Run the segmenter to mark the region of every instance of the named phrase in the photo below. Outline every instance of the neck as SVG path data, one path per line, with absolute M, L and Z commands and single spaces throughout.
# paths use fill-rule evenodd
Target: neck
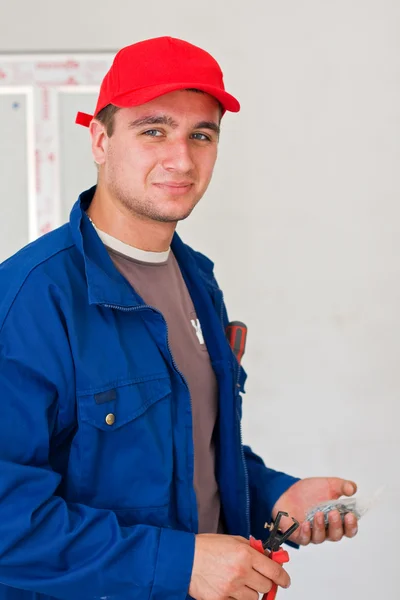
M 87 211 L 88 215 L 96 226 L 99 229 L 125 243 L 141 250 L 155 252 L 164 252 L 169 249 L 176 226 L 176 222 L 160 222 L 151 220 L 136 214 L 124 206 L 109 194 L 107 190 L 103 189 L 98 185 L 94 196 Z

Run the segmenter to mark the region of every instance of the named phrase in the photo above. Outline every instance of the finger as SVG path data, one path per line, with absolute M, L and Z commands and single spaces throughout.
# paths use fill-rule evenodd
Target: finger
M 251 574 L 245 584 L 250 588 L 258 592 L 264 594 L 270 591 L 272 587 L 273 583 L 270 579 L 262 575 L 257 571 L 253 569 Z
M 326 537 L 324 514 L 321 512 L 317 512 L 314 517 L 312 532 L 312 542 L 315 544 L 319 544 L 325 541 Z
M 298 541 L 299 545 L 305 546 L 309 544 L 311 540 L 311 523 L 307 521 L 303 523 L 302 524 L 300 528 L 297 543 Z
M 259 597 L 258 592 L 245 586 L 243 586 L 235 592 L 234 595 L 229 597 L 233 600 L 258 600 Z
M 343 486 L 343 494 L 346 496 L 350 496 L 354 495 L 357 491 L 357 486 L 355 482 L 351 481 L 346 481 Z
M 346 537 L 351 538 L 355 536 L 357 534 L 358 530 L 358 522 L 356 517 L 353 513 L 349 513 L 345 515 L 344 520 L 344 524 L 345 530 L 344 532 Z
M 290 587 L 290 578 L 288 574 L 282 566 L 268 557 L 254 550 L 253 568 L 266 578 L 271 580 L 275 583 L 281 587 L 286 588 Z
M 259 595 L 257 590 L 252 589 L 249 587 L 245 586 L 236 594 L 237 600 L 257 600 L 259 599 Z
M 334 541 L 340 541 L 343 536 L 343 525 L 340 514 L 337 510 L 333 510 L 329 512 L 328 519 L 329 523 L 328 530 L 328 536 L 329 540 Z
M 332 478 L 328 478 L 330 489 L 331 494 L 331 498 L 338 498 L 343 495 L 348 496 L 352 496 L 357 490 L 357 486 L 354 481 L 347 480 L 340 478 L 334 477 L 330 477 Z

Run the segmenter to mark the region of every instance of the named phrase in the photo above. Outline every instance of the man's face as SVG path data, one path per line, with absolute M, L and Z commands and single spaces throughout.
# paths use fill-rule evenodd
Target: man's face
M 118 202 L 122 208 L 142 218 L 165 222 L 175 222 L 186 218 L 206 191 L 211 178 L 216 159 L 219 133 L 220 110 L 218 102 L 210 95 L 187 91 L 174 91 L 138 107 L 122 108 L 115 114 L 114 131 L 111 137 L 106 136 L 104 125 L 97 123 L 91 127 L 93 155 L 100 167 L 99 184 L 105 186 L 113 201 Z

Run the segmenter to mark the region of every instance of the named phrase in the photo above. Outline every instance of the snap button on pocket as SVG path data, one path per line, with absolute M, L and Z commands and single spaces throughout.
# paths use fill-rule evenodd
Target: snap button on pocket
M 107 425 L 113 425 L 115 421 L 115 415 L 111 413 L 109 413 L 105 418 Z
M 77 395 L 78 407 L 81 420 L 90 424 L 98 429 L 106 432 L 110 435 L 119 430 L 129 423 L 133 422 L 147 411 L 153 405 L 171 394 L 170 377 L 159 377 L 155 375 L 151 379 L 129 380 L 118 386 L 112 381 L 109 386 L 105 385 L 97 390 L 86 391 Z

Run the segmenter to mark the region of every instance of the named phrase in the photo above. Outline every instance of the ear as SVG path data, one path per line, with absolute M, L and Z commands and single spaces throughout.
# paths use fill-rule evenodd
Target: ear
M 96 164 L 100 165 L 104 163 L 106 155 L 108 143 L 108 138 L 105 126 L 101 123 L 95 119 L 93 119 L 90 124 L 89 128 L 90 132 L 93 158 Z

